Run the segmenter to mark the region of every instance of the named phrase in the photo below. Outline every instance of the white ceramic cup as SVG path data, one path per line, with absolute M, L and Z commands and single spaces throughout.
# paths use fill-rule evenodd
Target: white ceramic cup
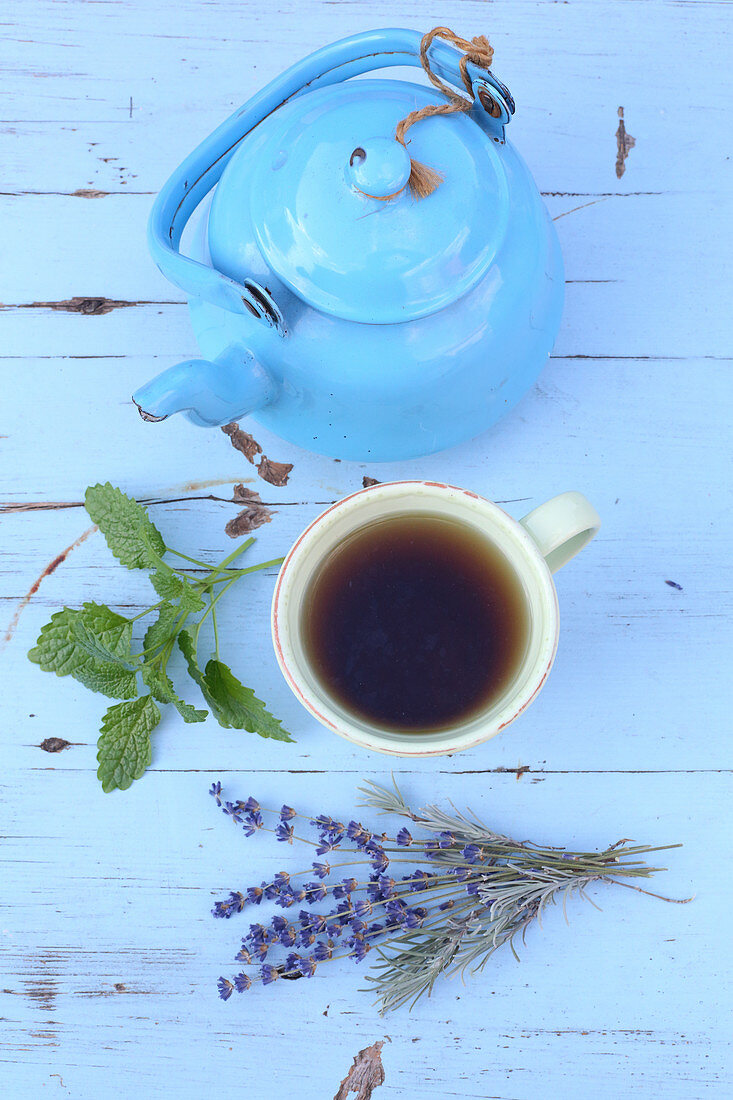
M 312 522 L 294 543 L 280 570 L 272 605 L 272 635 L 276 655 L 285 679 L 302 704 L 327 728 L 362 747 L 399 756 L 424 756 L 453 753 L 486 741 L 512 722 L 531 703 L 543 685 L 555 658 L 559 629 L 557 597 L 552 575 L 594 537 L 600 526 L 599 516 L 583 494 L 568 491 L 547 501 L 517 522 L 497 505 L 467 490 L 431 481 L 402 481 L 374 485 L 338 501 Z M 526 652 L 511 683 L 485 710 L 450 728 L 426 732 L 392 732 L 352 714 L 329 691 L 317 675 L 307 655 L 302 628 L 303 605 L 310 583 L 328 555 L 356 530 L 387 517 L 426 514 L 452 519 L 477 531 L 496 546 L 511 564 L 526 596 L 529 624 Z

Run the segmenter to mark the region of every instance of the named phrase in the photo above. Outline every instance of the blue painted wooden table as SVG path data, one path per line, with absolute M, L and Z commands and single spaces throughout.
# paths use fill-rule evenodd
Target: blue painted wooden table
M 7 630 L 2 655 L 0 1078 L 3 1096 L 283 1096 L 331 1100 L 358 1050 L 384 1039 L 382 1097 L 700 1097 L 731 1095 L 729 941 L 731 898 L 730 576 L 731 204 L 729 4 L 592 0 L 438 4 L 435 0 L 281 4 L 123 0 L 97 3 L 5 0 L 2 23 L 2 303 L 2 608 Z M 562 611 L 560 651 L 552 678 L 536 705 L 501 737 L 459 757 L 395 764 L 395 775 L 412 802 L 448 799 L 471 806 L 502 830 L 554 844 L 601 847 L 623 835 L 648 843 L 682 842 L 654 887 L 696 901 L 680 907 L 606 887 L 592 892 L 600 912 L 578 901 L 531 932 L 520 963 L 502 953 L 469 985 L 444 983 L 413 1012 L 379 1017 L 354 966 L 344 962 L 312 982 L 286 983 L 221 1003 L 215 978 L 231 971 L 240 929 L 208 915 L 213 898 L 299 856 L 246 841 L 217 813 L 206 789 L 218 777 L 232 793 L 350 815 L 361 778 L 385 778 L 390 762 L 335 739 L 311 720 L 284 686 L 266 638 L 273 576 L 259 575 L 222 609 L 222 647 L 298 738 L 292 747 L 168 716 L 156 734 L 152 769 L 127 792 L 104 796 L 95 776 L 96 730 L 105 703 L 73 682 L 41 674 L 24 656 L 52 611 L 90 598 L 138 611 L 151 596 L 144 577 L 120 571 L 79 505 L 86 484 L 108 479 L 155 503 L 154 519 L 177 546 L 213 559 L 231 550 L 232 486 L 255 475 L 223 435 L 179 422 L 143 425 L 128 398 L 136 383 L 195 350 L 184 304 L 147 258 L 143 229 L 154 192 L 192 145 L 276 72 L 326 41 L 374 25 L 430 26 L 448 21 L 462 34 L 488 33 L 496 49 L 495 69 L 518 99 L 510 136 L 530 164 L 560 233 L 569 281 L 563 329 L 540 384 L 494 432 L 446 454 L 377 468 L 314 457 L 258 432 L 267 454 L 295 465 L 287 488 L 265 490 L 278 513 L 258 538 L 263 558 L 279 555 L 323 505 L 360 486 L 363 476 L 445 478 L 503 502 L 517 517 L 555 492 L 577 487 L 595 503 L 605 522 L 600 537 L 557 578 Z M 55 754 L 42 747 L 49 737 L 70 742 Z

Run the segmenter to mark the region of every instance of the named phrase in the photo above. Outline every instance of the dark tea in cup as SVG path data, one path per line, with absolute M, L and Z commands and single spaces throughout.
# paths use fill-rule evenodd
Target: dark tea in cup
M 529 611 L 523 585 L 505 554 L 476 528 L 442 515 L 416 512 L 379 519 L 353 531 L 325 556 L 306 590 L 302 606 L 301 630 L 309 662 L 323 686 L 348 712 L 379 727 L 406 733 L 439 731 L 467 721 L 482 712 L 504 693 L 524 660 L 529 634 Z

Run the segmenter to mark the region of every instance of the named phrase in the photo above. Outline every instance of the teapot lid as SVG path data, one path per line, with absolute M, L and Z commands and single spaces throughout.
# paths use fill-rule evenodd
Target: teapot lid
M 233 278 L 246 276 L 241 237 L 237 240 L 237 211 L 248 198 L 252 230 L 267 265 L 297 296 L 320 311 L 362 323 L 394 323 L 422 317 L 442 309 L 465 294 L 484 275 L 502 242 L 508 218 L 508 187 L 505 169 L 492 138 L 470 117 L 460 113 L 424 119 L 409 129 L 408 151 L 394 139 L 395 125 L 409 112 L 435 101 L 435 92 L 421 86 L 390 80 L 357 81 L 319 89 L 294 99 L 268 118 L 255 151 L 246 142 L 224 171 L 214 198 L 209 227 L 212 258 Z M 427 199 L 415 199 L 407 186 L 411 156 L 441 173 L 443 181 Z

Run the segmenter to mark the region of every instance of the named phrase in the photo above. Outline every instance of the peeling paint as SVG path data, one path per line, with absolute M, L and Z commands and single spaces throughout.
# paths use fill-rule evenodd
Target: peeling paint
M 0 645 L 0 652 L 11 641 L 16 631 L 21 614 L 39 588 L 42 582 L 56 570 L 66 559 L 71 552 L 97 531 L 97 526 L 93 525 L 85 531 L 71 544 L 67 547 L 47 565 L 18 604 Z
M 356 1093 L 356 1100 L 370 1100 L 374 1089 L 385 1083 L 385 1074 L 381 1059 L 381 1051 L 385 1041 L 379 1041 L 358 1052 L 347 1075 L 342 1081 L 334 1100 L 347 1100 L 348 1094 Z
M 617 152 L 615 167 L 616 176 L 620 179 L 624 175 L 626 168 L 625 164 L 629 151 L 635 146 L 636 141 L 626 130 L 624 118 L 624 108 L 620 106 L 618 109 L 619 124 L 616 132 Z
M 55 753 L 63 750 L 71 746 L 70 742 L 62 738 L 56 736 L 47 738 L 40 743 L 39 747 L 43 750 L 50 753 Z
M 0 310 L 23 309 L 46 309 L 54 311 L 69 312 L 89 316 L 101 316 L 118 309 L 152 305 L 176 305 L 181 303 L 169 300 L 161 302 L 116 300 L 100 297 L 82 297 L 76 296 L 70 299 L 57 301 L 36 301 L 29 303 L 0 303 Z

